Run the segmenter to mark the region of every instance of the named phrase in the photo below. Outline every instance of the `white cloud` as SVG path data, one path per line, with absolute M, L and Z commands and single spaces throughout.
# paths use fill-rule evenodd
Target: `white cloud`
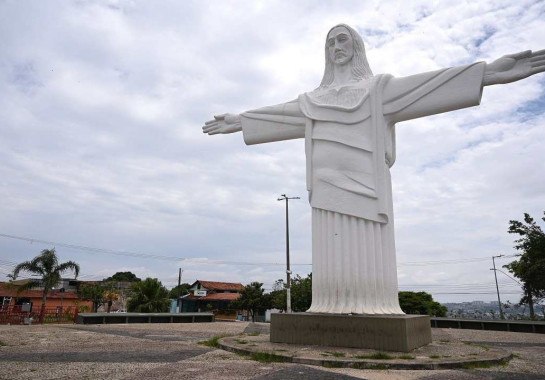
M 289 100 L 319 84 L 323 67 L 323 39 L 329 27 L 343 21 L 362 32 L 374 73 L 388 72 L 400 76 L 497 57 L 525 49 L 541 49 L 545 4 L 540 1 L 507 1 L 456 3 L 417 1 L 330 2 L 298 1 L 165 2 L 160 5 L 138 1 L 53 2 L 41 3 L 1 2 L 0 11 L 1 58 L 0 69 L 0 232 L 61 242 L 177 257 L 206 258 L 206 263 L 179 262 L 186 267 L 183 280 L 260 281 L 270 288 L 276 279 L 285 277 L 283 265 L 243 266 L 228 262 L 284 263 L 284 207 L 276 198 L 281 192 L 303 198 L 290 204 L 293 263 L 310 263 L 310 211 L 306 200 L 304 149 L 302 140 L 246 147 L 240 135 L 208 137 L 199 132 L 201 124 L 216 113 L 242 111 Z M 484 257 L 503 252 L 512 253 L 512 237 L 506 233 L 508 219 L 521 219 L 523 211 L 538 216 L 543 210 L 545 186 L 542 176 L 545 159 L 544 75 L 509 85 L 486 88 L 480 107 L 398 124 L 398 158 L 393 170 L 398 262 Z M 79 261 L 86 275 L 105 276 L 130 267 L 141 277 L 156 276 L 172 287 L 177 280 L 176 260 L 156 260 L 94 253 L 58 247 L 61 258 Z M 400 284 L 447 284 L 445 293 L 475 282 L 494 282 L 487 261 L 467 265 L 453 264 L 399 267 Z M 0 238 L 0 257 L 15 262 L 30 258 L 47 246 Z M 307 274 L 310 266 L 295 266 L 296 273 Z M 443 300 L 459 296 L 439 295 Z

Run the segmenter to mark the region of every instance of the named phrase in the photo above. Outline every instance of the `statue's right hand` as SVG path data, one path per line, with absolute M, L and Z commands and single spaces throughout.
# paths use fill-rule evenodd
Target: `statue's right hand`
M 230 114 L 229 113 L 214 116 L 214 120 L 207 121 L 202 128 L 204 133 L 211 135 L 218 134 L 225 134 L 237 132 L 242 130 L 241 120 L 240 115 Z

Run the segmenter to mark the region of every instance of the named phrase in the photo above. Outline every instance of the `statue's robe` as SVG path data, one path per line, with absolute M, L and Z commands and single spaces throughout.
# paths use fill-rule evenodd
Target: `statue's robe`
M 398 301 L 398 294 L 393 221 L 392 189 L 389 169 L 395 162 L 395 123 L 402 121 L 477 105 L 481 98 L 485 63 L 469 65 L 399 78 L 388 75 L 380 75 L 339 88 L 321 88 L 301 95 L 294 101 L 246 112 L 241 115 L 242 130 L 246 145 L 300 138 L 305 138 L 307 170 L 307 187 L 312 208 L 313 262 L 312 305 L 308 312 L 371 314 L 402 314 Z

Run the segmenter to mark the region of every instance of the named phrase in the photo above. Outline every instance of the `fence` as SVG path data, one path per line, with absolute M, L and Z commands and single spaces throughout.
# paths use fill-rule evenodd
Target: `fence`
M 524 321 L 502 320 L 483 320 L 461 319 L 431 317 L 431 323 L 432 327 L 443 328 L 471 329 L 482 330 L 507 331 L 512 332 L 537 333 L 545 334 L 545 321 L 534 321 L 528 320 Z
M 0 310 L 0 324 L 21 324 L 44 323 L 74 323 L 78 314 L 77 309 L 71 306 L 63 308 L 62 307 L 46 308 L 41 309 L 36 307 L 34 311 L 24 311 L 21 305 L 13 305 L 15 306 L 3 307 Z

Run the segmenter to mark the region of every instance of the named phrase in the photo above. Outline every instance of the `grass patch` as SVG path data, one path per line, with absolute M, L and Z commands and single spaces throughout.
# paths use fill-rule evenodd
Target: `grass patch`
M 355 358 L 360 359 L 367 359 L 384 360 L 388 360 L 395 359 L 395 357 L 386 353 L 382 352 L 375 352 L 375 353 L 367 355 L 361 355 L 355 356 Z
M 217 335 L 205 341 L 200 341 L 199 344 L 209 347 L 215 348 L 219 348 L 219 339 L 229 336 L 227 335 Z
M 415 359 L 415 356 L 407 354 L 403 354 L 403 355 L 398 356 L 399 359 L 410 360 Z
M 4 342 L 0 340 L 0 346 L 6 346 L 8 345 Z
M 461 368 L 468 369 L 489 368 L 490 368 L 494 366 L 494 365 L 488 362 L 475 362 L 473 363 L 464 363 Z
M 261 334 L 258 332 L 253 332 L 246 335 L 250 336 L 258 336 Z
M 251 359 L 262 363 L 280 362 L 284 362 L 288 360 L 287 359 L 281 356 L 270 353 L 263 352 L 260 352 L 256 353 L 252 353 L 250 356 Z

